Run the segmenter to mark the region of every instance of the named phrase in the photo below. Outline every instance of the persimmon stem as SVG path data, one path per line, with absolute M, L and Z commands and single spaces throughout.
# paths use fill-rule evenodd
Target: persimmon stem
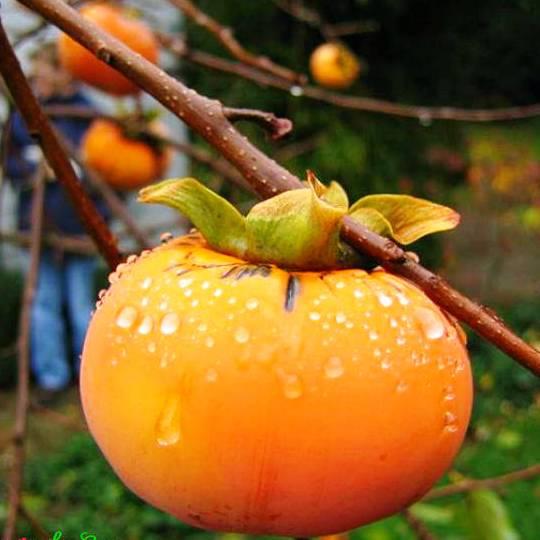
M 245 179 L 261 197 L 266 198 L 289 189 L 299 189 L 302 185 L 299 179 L 256 148 L 239 133 L 224 115 L 221 103 L 198 94 L 133 52 L 126 46 L 86 20 L 73 9 L 60 0 L 18 0 L 23 4 L 58 26 L 75 40 L 137 84 L 182 119 L 219 151 L 238 169 Z M 480 335 L 494 344 L 536 375 L 540 375 L 540 352 L 523 341 L 516 335 L 491 311 L 475 303 L 454 289 L 439 276 L 426 269 L 412 259 L 397 244 L 374 233 L 349 218 L 345 218 L 341 237 L 362 253 L 372 257 L 388 270 L 405 277 L 420 287 L 434 301 L 457 318 L 466 323 Z

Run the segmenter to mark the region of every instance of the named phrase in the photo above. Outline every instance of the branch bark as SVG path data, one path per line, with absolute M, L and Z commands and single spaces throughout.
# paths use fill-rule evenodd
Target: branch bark
M 261 197 L 266 198 L 286 190 L 299 188 L 303 185 L 298 179 L 255 147 L 235 129 L 225 116 L 220 102 L 200 95 L 165 73 L 157 67 L 134 53 L 127 47 L 86 20 L 60 0 L 18 0 L 55 24 L 96 55 L 132 80 L 182 119 L 193 129 L 202 136 L 231 162 Z M 395 243 L 376 234 L 347 217 L 343 222 L 342 236 L 351 246 L 372 257 L 387 269 L 408 279 L 420 287 L 433 300 L 447 311 L 470 326 L 479 334 L 497 346 L 535 374 L 540 375 L 540 353 L 517 336 L 491 311 L 475 303 L 455 290 L 439 276 L 422 267 L 412 259 Z
M 415 535 L 419 540 L 436 540 L 437 537 L 432 534 L 428 529 L 426 525 L 409 509 L 405 509 L 402 513 L 402 515 Z
M 111 268 L 115 267 L 121 262 L 122 257 L 116 246 L 115 239 L 102 218 L 84 191 L 77 177 L 69 160 L 66 156 L 52 126 L 43 112 L 28 83 L 7 37 L 0 17 L 0 73 L 26 123 L 31 136 L 38 141 L 49 164 L 64 187 L 77 209 L 88 232 L 93 239 Z
M 215 36 L 218 41 L 231 53 L 231 55 L 243 63 L 252 66 L 286 80 L 293 84 L 301 84 L 305 83 L 307 79 L 305 75 L 296 73 L 289 69 L 276 64 L 266 57 L 254 55 L 245 49 L 235 38 L 231 29 L 223 26 L 217 21 L 209 16 L 198 8 L 194 3 L 189 0 L 169 0 L 169 2 L 181 10 L 186 16 Z
M 540 475 L 540 463 L 522 469 L 498 476 L 484 479 L 468 479 L 446 486 L 435 488 L 426 494 L 422 500 L 427 501 L 435 499 L 463 493 L 479 489 L 492 489 L 499 488 L 505 485 L 513 482 L 531 479 Z
M 26 434 L 29 404 L 30 350 L 31 307 L 36 287 L 40 258 L 41 238 L 43 218 L 43 208 L 45 185 L 45 167 L 42 163 L 37 172 L 32 199 L 31 220 L 30 265 L 25 284 L 23 294 L 19 325 L 18 352 L 18 375 L 15 420 L 13 438 L 13 460 L 8 482 L 8 510 L 2 540 L 13 540 L 18 516 L 21 508 L 22 496 L 23 473 L 25 458 L 25 438 Z

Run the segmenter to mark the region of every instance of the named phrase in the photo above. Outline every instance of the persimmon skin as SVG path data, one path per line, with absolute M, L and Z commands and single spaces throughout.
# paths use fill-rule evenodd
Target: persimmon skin
M 82 401 L 89 428 L 108 461 L 125 484 L 147 502 L 195 526 L 211 530 L 302 537 L 339 533 L 390 515 L 420 498 L 444 474 L 461 446 L 470 416 L 472 397 L 471 373 L 466 349 L 454 324 L 413 284 L 383 271 L 288 272 L 271 266 L 255 266 L 211 250 L 195 236 L 176 239 L 118 270 L 92 319 L 83 352 L 81 382 Z
M 338 43 L 328 42 L 317 47 L 312 53 L 310 57 L 310 71 L 315 81 L 321 85 L 329 88 L 338 89 L 344 89 L 349 87 L 355 82 L 359 75 L 361 70 L 361 66 L 360 62 L 354 53 L 344 46 Z
M 60 60 L 65 69 L 78 79 L 105 92 L 117 96 L 123 96 L 136 94 L 140 91 L 138 87 L 120 73 L 97 58 L 91 53 L 63 32 L 58 38 L 58 51 Z M 135 52 L 140 54 L 146 59 L 154 63 L 158 61 L 159 50 L 158 43 L 152 31 L 144 22 L 126 16 L 122 8 L 99 2 L 87 4 L 80 9 L 80 14 L 86 19 L 121 41 Z
M 171 154 L 170 149 L 158 149 L 143 141 L 127 137 L 120 126 L 108 120 L 99 119 L 94 121 L 84 136 L 81 147 L 82 156 L 86 165 L 99 174 L 109 185 L 120 191 L 137 189 L 154 181 L 162 175 L 170 164 Z M 155 124 L 149 128 L 159 134 L 163 131 L 162 124 Z

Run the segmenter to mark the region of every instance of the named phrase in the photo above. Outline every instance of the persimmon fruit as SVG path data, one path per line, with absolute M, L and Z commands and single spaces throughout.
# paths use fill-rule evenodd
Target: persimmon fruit
M 118 96 L 137 94 L 140 90 L 137 86 L 117 71 L 99 59 L 65 33 L 61 33 L 58 39 L 58 50 L 61 63 L 74 77 L 107 93 Z M 158 43 L 152 31 L 144 22 L 129 15 L 126 10 L 121 7 L 101 2 L 94 2 L 84 5 L 80 10 L 80 14 L 90 22 L 95 24 L 148 60 L 154 63 L 158 62 L 159 48 Z
M 94 121 L 85 134 L 81 146 L 81 152 L 85 164 L 99 174 L 105 182 L 118 190 L 131 190 L 149 184 L 163 174 L 169 165 L 172 157 L 169 149 L 138 138 L 133 138 L 127 135 L 121 126 L 111 120 L 99 119 Z M 149 125 L 148 130 L 156 135 L 162 135 L 167 132 L 162 124 L 155 122 Z
M 213 530 L 304 537 L 342 532 L 389 515 L 419 499 L 449 467 L 463 440 L 472 407 L 471 371 L 462 336 L 456 326 L 416 285 L 382 270 L 289 271 L 270 264 L 255 264 L 211 249 L 201 237 L 193 234 L 172 240 L 121 265 L 111 277 L 111 287 L 101 298 L 89 329 L 83 353 L 81 380 L 82 401 L 89 428 L 109 462 L 126 485 L 147 502 L 195 526 Z
M 315 81 L 321 85 L 329 88 L 342 89 L 349 87 L 355 82 L 359 75 L 361 70 L 361 63 L 355 54 L 347 47 L 341 43 L 331 42 L 327 42 L 317 47 L 312 53 L 310 57 L 310 71 Z

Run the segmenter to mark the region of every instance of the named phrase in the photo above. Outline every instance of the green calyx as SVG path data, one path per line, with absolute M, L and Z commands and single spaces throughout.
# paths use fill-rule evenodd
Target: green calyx
M 451 209 L 425 200 L 403 195 L 370 195 L 359 200 L 349 208 L 348 196 L 336 181 L 325 187 L 309 170 L 305 188 L 285 192 L 255 205 L 245 217 L 225 199 L 210 190 L 193 178 L 172 179 L 141 189 L 138 201 L 154 204 L 164 204 L 180 211 L 190 219 L 212 248 L 248 261 L 258 263 L 271 263 L 286 268 L 304 270 L 323 270 L 359 266 L 364 262 L 360 256 L 340 240 L 342 219 L 347 215 L 375 232 L 404 244 L 408 244 L 427 234 L 453 228 L 459 223 L 459 215 Z

